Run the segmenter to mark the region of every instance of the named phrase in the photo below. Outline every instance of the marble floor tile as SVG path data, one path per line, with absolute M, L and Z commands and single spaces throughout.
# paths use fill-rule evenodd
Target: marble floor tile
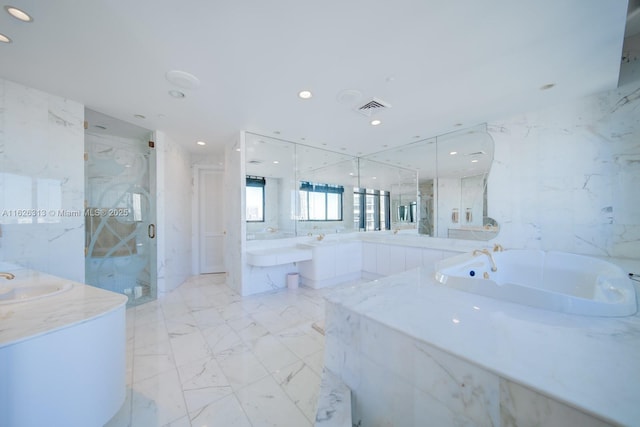
M 169 339 L 150 344 L 145 347 L 139 348 L 134 350 L 133 359 L 133 384 L 155 376 L 159 374 L 175 368 L 175 363 Z
M 313 425 L 302 412 L 289 398 L 278 384 L 273 377 L 268 376 L 258 381 L 241 389 L 236 392 L 240 404 L 245 411 L 253 427 L 272 426 L 288 426 L 303 427 Z
M 248 418 L 244 410 L 240 405 L 236 396 L 231 394 L 196 411 L 190 413 L 190 418 L 191 426 L 196 427 L 254 427 Z
M 213 402 L 233 393 L 233 391 L 230 385 L 214 357 L 210 357 L 189 363 L 178 368 L 179 375 L 181 380 L 184 396 L 188 411 L 191 413 Z
M 221 353 L 216 354 L 216 358 L 233 389 L 237 390 L 262 378 L 268 375 L 267 371 L 250 349 L 250 348 L 243 344 L 239 344 Z
M 175 368 L 145 380 L 133 384 L 132 413 L 132 426 L 163 426 L 181 418 L 185 416 L 187 412 L 182 391 L 182 386 L 176 369 Z
M 316 408 L 321 381 L 321 377 L 317 374 L 308 366 L 304 362 L 300 361 L 274 372 L 273 376 L 287 395 L 293 402 L 303 413 L 309 421 L 314 421 L 316 414 Z
M 251 341 L 248 344 L 256 356 L 268 371 L 272 373 L 284 367 L 300 360 L 294 353 L 290 350 L 277 338 L 273 334 L 268 334 Z
M 184 364 L 208 357 L 211 355 L 211 350 L 202 334 L 201 330 L 196 330 L 196 331 L 185 335 L 173 336 L 170 339 L 176 366 L 181 366 Z
M 324 295 L 328 291 L 305 288 L 272 292 L 243 298 L 225 284 L 226 274 L 193 276 L 175 290 L 159 295 L 158 300 L 127 310 L 127 397 L 122 407 L 106 427 L 152 427 L 227 426 L 256 427 L 261 426 L 296 427 L 312 425 L 324 359 L 324 337 L 311 327 L 314 323 L 322 324 L 324 320 Z
M 283 330 L 276 335 L 281 341 L 286 346 L 299 357 L 303 358 L 319 351 L 323 349 L 324 345 L 324 340 L 321 335 L 311 328 L 311 323 L 309 323 Z

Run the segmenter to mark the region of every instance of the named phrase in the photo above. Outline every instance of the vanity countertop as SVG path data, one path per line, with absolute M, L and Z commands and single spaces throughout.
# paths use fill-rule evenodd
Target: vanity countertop
M 637 402 L 640 391 L 640 313 L 630 317 L 610 318 L 570 315 L 527 307 L 447 288 L 434 280 L 434 267 L 424 267 L 363 284 L 337 290 L 327 296 L 328 300 L 480 366 L 501 376 L 610 422 L 626 425 L 637 425 L 640 419 L 640 407 Z M 640 261 L 608 259 L 630 272 L 640 273 Z M 636 292 L 640 294 L 640 287 L 636 284 Z
M 7 346 L 96 318 L 117 309 L 126 304 L 127 300 L 126 296 L 69 280 L 28 269 L 9 267 L 5 264 L 0 271 L 13 273 L 16 277 L 12 280 L 0 279 L 0 287 L 7 286 L 26 286 L 63 285 L 70 283 L 72 288 L 56 294 L 23 302 L 17 302 L 0 305 L 0 348 Z

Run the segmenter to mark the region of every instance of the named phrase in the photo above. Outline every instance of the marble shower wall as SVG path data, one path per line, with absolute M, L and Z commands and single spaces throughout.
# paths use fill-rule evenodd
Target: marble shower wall
M 192 239 L 192 216 L 191 212 L 193 187 L 192 182 L 193 171 L 191 166 L 192 160 L 190 154 L 163 132 L 157 131 L 155 135 L 156 140 L 157 188 L 157 255 L 157 278 L 158 292 L 169 292 L 184 282 L 191 273 Z
M 82 104 L 52 95 L 5 80 L 0 80 L 0 260 L 14 263 L 79 282 L 84 282 L 84 159 L 84 108 Z
M 488 184 L 489 215 L 499 221 L 501 230 L 496 241 L 507 247 L 560 250 L 583 254 L 635 258 L 640 258 L 640 194 L 637 189 L 640 178 L 640 65 L 638 61 L 623 65 L 619 88 L 545 109 L 490 122 L 487 129 L 495 141 L 495 156 Z

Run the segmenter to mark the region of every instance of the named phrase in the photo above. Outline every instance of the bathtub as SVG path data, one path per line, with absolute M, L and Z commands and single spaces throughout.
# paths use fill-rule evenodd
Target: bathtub
M 479 252 L 467 253 L 444 260 L 436 264 L 435 278 L 440 284 L 455 289 L 528 306 L 565 313 L 592 316 L 617 317 L 634 315 L 637 310 L 636 293 L 633 285 L 626 272 L 609 262 L 591 257 L 562 252 L 530 250 L 508 250 L 501 252 Z

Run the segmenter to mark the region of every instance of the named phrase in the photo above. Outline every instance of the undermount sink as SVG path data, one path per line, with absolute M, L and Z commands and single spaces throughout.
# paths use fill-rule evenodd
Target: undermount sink
M 49 297 L 69 290 L 73 285 L 70 283 L 65 283 L 63 284 L 40 285 L 28 286 L 12 286 L 0 285 L 0 305 L 15 303 L 26 302 L 46 297 Z

